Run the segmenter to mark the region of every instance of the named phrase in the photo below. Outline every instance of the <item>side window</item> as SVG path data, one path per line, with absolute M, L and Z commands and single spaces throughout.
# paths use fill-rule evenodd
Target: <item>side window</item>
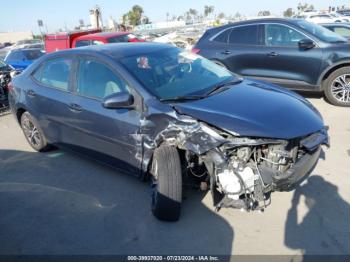
M 103 45 L 104 43 L 104 42 L 97 40 L 93 40 L 92 43 L 92 45 Z
M 128 39 L 128 35 L 121 35 L 119 36 L 113 37 L 108 39 L 108 41 L 107 39 L 108 43 L 115 43 L 128 42 L 129 38 Z
M 227 43 L 228 41 L 229 35 L 231 31 L 231 29 L 228 29 L 224 31 L 214 38 L 213 40 L 217 42 Z
M 258 25 L 249 25 L 245 26 L 241 26 L 233 28 L 229 36 L 229 43 L 232 44 L 254 45 L 259 45 L 258 30 Z
M 40 66 L 40 67 L 36 69 L 32 75 L 34 79 L 35 79 L 40 82 L 41 82 L 41 77 L 43 66 Z
M 68 91 L 69 81 L 69 76 L 71 71 L 72 63 L 72 59 L 62 58 L 58 58 L 56 59 L 50 60 L 46 62 L 39 68 L 34 72 L 33 77 L 38 81 L 47 86 L 53 87 L 61 90 Z
M 350 37 L 350 28 L 346 27 L 341 27 L 335 26 L 337 27 L 334 27 L 332 31 L 333 31 L 338 34 L 345 37 Z
M 88 46 L 90 45 L 90 40 L 80 40 L 82 41 L 78 41 L 77 40 L 76 45 L 75 47 L 79 47 Z
M 325 27 L 329 30 L 335 32 L 335 27 L 331 26 L 329 27 Z
M 81 60 L 78 73 L 77 93 L 84 96 L 100 99 L 114 93 L 125 92 L 129 92 L 129 89 L 126 83 L 115 74 L 110 68 L 103 64 L 99 62 L 92 60 Z
M 298 42 L 301 40 L 307 38 L 304 35 L 289 27 L 283 25 L 275 24 L 267 24 L 266 27 L 265 36 L 266 34 L 266 45 L 269 46 L 291 47 L 298 47 Z

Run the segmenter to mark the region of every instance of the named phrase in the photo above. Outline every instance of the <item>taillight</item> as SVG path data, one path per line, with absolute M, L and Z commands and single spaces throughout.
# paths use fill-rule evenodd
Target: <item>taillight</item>
M 193 48 L 192 51 L 192 53 L 197 54 L 201 53 L 200 52 L 200 49 L 198 48 Z

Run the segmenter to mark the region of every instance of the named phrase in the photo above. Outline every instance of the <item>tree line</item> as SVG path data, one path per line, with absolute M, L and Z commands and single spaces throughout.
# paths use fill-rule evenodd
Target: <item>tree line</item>
M 182 15 L 177 16 L 166 13 L 166 17 L 167 21 L 174 21 L 187 20 L 196 21 L 204 19 L 210 17 L 214 13 L 215 7 L 211 5 L 205 5 L 203 9 L 203 13 L 201 13 L 195 9 L 191 8 Z M 144 15 L 144 9 L 139 5 L 134 5 L 131 10 L 126 13 L 122 16 L 123 24 L 130 26 L 138 26 L 136 25 L 151 23 L 150 19 Z M 215 19 L 221 19 L 225 17 L 225 13 L 221 12 L 215 16 Z M 237 12 L 238 15 L 240 16 Z
M 183 20 L 188 21 L 201 21 L 206 18 L 212 17 L 215 19 L 221 19 L 225 18 L 225 13 L 221 12 L 213 17 L 214 11 L 215 11 L 215 7 L 211 5 L 205 5 L 202 12 L 192 8 L 189 8 L 184 14 L 176 16 L 177 15 L 170 15 L 169 11 L 166 14 L 166 21 L 179 21 Z M 139 5 L 134 5 L 131 10 L 124 14 L 122 18 L 123 22 L 123 25 L 134 26 L 151 23 L 150 19 L 144 13 L 143 8 Z M 306 3 L 299 3 L 296 9 L 298 13 L 306 11 L 314 10 L 314 6 L 310 4 Z M 287 8 L 283 13 L 283 17 L 293 17 L 296 13 L 293 8 Z M 268 10 L 264 10 L 259 12 L 258 11 L 258 16 L 268 16 L 272 13 Z M 235 19 L 241 19 L 241 15 L 238 11 L 234 16 Z

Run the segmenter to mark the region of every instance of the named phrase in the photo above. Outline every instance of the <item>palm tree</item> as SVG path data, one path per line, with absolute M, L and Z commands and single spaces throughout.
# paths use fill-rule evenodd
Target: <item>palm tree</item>
M 206 17 L 210 15 L 210 14 L 214 12 L 214 6 L 210 6 L 206 5 L 204 7 L 204 16 Z

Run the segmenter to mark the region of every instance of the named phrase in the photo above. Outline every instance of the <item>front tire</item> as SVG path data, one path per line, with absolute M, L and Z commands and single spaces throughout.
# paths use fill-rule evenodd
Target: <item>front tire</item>
M 350 107 L 350 67 L 345 67 L 338 69 L 335 71 L 325 80 L 324 85 L 324 92 L 327 99 L 331 104 L 339 106 Z
M 182 193 L 182 179 L 181 164 L 179 154 L 175 147 L 167 146 L 161 146 L 155 150 L 152 165 L 152 211 L 155 217 L 161 220 L 168 221 L 176 221 L 179 219 L 181 211 Z
M 47 151 L 48 147 L 47 141 L 37 122 L 32 115 L 28 112 L 24 112 L 21 116 L 20 122 L 22 130 L 28 142 L 33 149 L 40 152 Z

